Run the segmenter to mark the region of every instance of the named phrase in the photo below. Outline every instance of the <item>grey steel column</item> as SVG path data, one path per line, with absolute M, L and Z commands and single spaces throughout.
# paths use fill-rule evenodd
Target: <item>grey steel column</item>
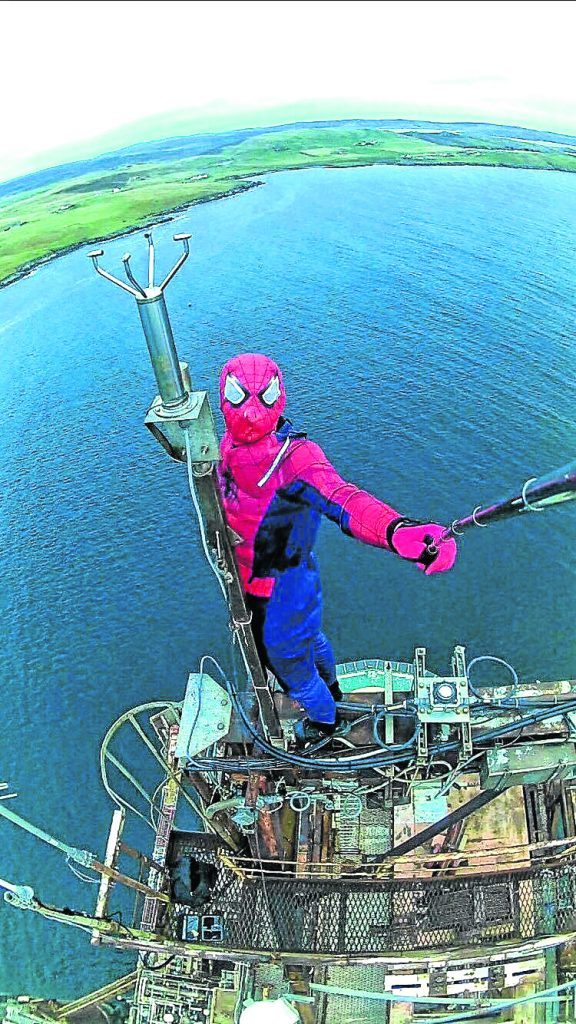
M 251 616 L 247 609 L 233 549 L 233 543 L 225 517 L 215 467 L 219 457 L 219 442 L 206 392 L 193 392 L 187 369 L 179 360 L 164 297 L 164 290 L 188 257 L 190 235 L 174 234 L 174 240 L 183 242 L 183 253 L 158 287 L 154 285 L 155 255 L 151 232 L 148 232 L 148 284 L 145 288 L 136 280 L 130 266 L 130 254 L 125 254 L 123 261 L 128 283 L 118 279 L 97 265 L 103 250 L 95 250 L 89 254 L 98 273 L 132 295 L 136 301 L 160 395 L 148 413 L 145 423 L 174 460 L 188 463 L 192 494 L 200 509 L 201 529 L 205 529 L 206 553 L 212 567 L 220 577 L 230 612 L 231 624 L 243 652 L 248 672 L 246 688 L 252 687 L 257 704 L 257 711 L 267 739 L 281 739 L 282 730 L 265 671 L 261 665 L 251 626 Z
M 168 408 L 182 404 L 189 397 L 182 376 L 163 292 L 159 287 L 147 288 L 145 297 L 136 296 L 137 306 L 160 395 L 164 406 Z

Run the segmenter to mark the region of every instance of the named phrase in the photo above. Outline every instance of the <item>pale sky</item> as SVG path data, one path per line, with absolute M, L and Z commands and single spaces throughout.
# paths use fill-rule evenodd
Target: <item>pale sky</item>
M 102 152 L 145 137 L 178 134 L 173 125 L 206 128 L 282 122 L 289 107 L 299 116 L 366 116 L 488 121 L 576 133 L 576 9 L 573 2 L 454 2 L 357 2 L 321 0 L 205 2 L 161 0 L 33 2 L 4 0 L 0 5 L 3 47 L 1 61 L 0 180 L 89 153 Z M 158 119 L 172 111 L 187 111 L 178 118 Z M 130 124 L 150 118 L 150 124 L 130 129 Z

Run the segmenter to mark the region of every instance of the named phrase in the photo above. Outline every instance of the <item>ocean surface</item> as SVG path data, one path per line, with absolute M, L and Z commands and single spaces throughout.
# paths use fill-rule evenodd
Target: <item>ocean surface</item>
M 447 522 L 482 503 L 517 492 L 525 480 L 575 458 L 576 177 L 567 174 L 507 169 L 378 167 L 352 170 L 312 170 L 268 176 L 265 187 L 193 209 L 154 231 L 162 270 L 176 259 L 173 231 L 193 232 L 192 255 L 166 293 L 180 355 L 189 361 L 194 382 L 215 397 L 218 369 L 229 356 L 241 350 L 265 351 L 284 366 L 291 418 L 322 446 L 343 474 L 410 516 Z M 59 259 L 0 293 L 0 394 L 2 410 L 0 580 L 0 647 L 3 697 L 0 778 L 19 794 L 10 807 L 72 845 L 103 854 L 112 806 L 99 780 L 98 747 L 109 724 L 128 707 L 157 699 L 182 697 L 188 672 L 209 652 L 229 665 L 228 630 L 217 586 L 204 562 L 183 468 L 172 463 L 142 425 L 156 390 L 133 299 L 96 276 L 83 250 Z M 576 511 L 570 504 L 465 536 L 454 572 L 430 579 L 385 552 L 356 543 L 326 522 L 318 545 L 325 592 L 325 625 L 341 660 L 369 656 L 411 659 L 415 645 L 427 647 L 430 668 L 448 672 L 453 645 L 465 643 L 469 657 L 490 653 L 509 660 L 524 679 L 575 678 Z M 131 957 L 90 945 L 88 935 L 0 903 L 0 992 L 73 997 L 130 970 Z M 0 876 L 33 887 L 43 902 L 92 911 L 96 888 L 73 876 L 60 853 L 0 819 Z M 140 234 L 106 244 L 102 266 L 119 274 L 125 249 L 132 252 L 135 273 L 145 276 L 145 241 Z M 149 842 L 153 834 L 142 825 L 143 837 L 127 829 L 126 840 Z

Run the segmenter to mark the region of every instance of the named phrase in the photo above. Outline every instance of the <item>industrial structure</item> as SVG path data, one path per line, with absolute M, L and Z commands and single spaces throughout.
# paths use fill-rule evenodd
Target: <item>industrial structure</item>
M 481 658 L 468 663 L 464 646 L 447 653 L 445 666 L 428 666 L 425 647 L 416 648 L 412 662 L 392 661 L 393 652 L 338 666 L 346 729 L 302 752 L 294 745 L 294 723 L 302 715 L 260 663 L 234 557 L 234 536 L 225 523 L 215 470 L 220 447 L 207 393 L 193 388 L 189 368 L 178 359 L 163 292 L 189 253 L 189 235 L 175 235 L 184 252 L 160 286 L 154 286 L 154 243 L 149 233 L 148 285 L 140 286 L 124 256 L 127 284 L 100 268 L 101 249 L 90 254 L 97 271 L 135 297 L 158 388 L 145 424 L 171 458 L 185 465 L 204 552 L 229 609 L 234 668 L 231 678 L 209 654 L 188 677 L 181 703 L 160 701 L 129 709 L 109 728 L 101 749 L 102 780 L 114 807 L 104 856 L 72 847 L 16 814 L 14 801 L 0 800 L 0 815 L 63 851 L 72 862 L 101 876 L 96 907 L 74 912 L 42 902 L 28 886 L 4 881 L 5 898 L 11 905 L 90 930 L 92 942 L 136 951 L 137 967 L 120 988 L 132 992 L 129 1024 L 249 1024 L 299 1021 L 310 1024 L 488 1021 L 547 1022 L 576 1020 L 576 681 L 524 682 L 502 661 L 497 683 L 482 683 Z M 451 526 L 452 533 L 572 498 L 576 484 L 574 464 L 530 482 L 513 498 L 476 510 Z M 131 921 L 114 916 L 112 902 L 121 884 L 135 897 Z M 15 1024 L 46 1018 L 13 1003 L 6 1018 Z M 150 846 L 140 851 L 132 844 L 147 828 Z M 70 1003 L 56 1018 L 71 1019 L 80 1007 Z M 142 783 L 154 770 L 155 785 Z

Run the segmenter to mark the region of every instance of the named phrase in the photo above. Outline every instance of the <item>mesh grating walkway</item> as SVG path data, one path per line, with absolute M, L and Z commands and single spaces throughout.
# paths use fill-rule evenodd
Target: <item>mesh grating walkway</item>
M 335 954 L 343 953 L 358 954 L 479 945 L 513 939 L 525 939 L 576 930 L 576 865 L 566 864 L 558 867 L 462 878 L 421 880 L 406 879 L 373 881 L 296 879 L 271 876 L 243 881 L 217 861 L 215 856 L 204 851 L 203 858 L 211 858 L 216 870 L 216 881 L 207 899 L 196 901 L 193 909 L 180 905 L 168 907 L 162 930 L 173 938 L 183 938 L 187 914 L 198 917 L 199 938 L 220 948 Z M 203 937 L 202 919 L 209 923 Z M 219 923 L 215 933 L 214 918 Z
M 324 999 L 324 1014 L 321 1020 L 325 1024 L 387 1024 L 389 1017 L 389 1005 L 384 1002 L 376 1002 L 360 997 L 354 998 L 333 994 L 325 994 Z M 386 969 L 381 967 L 362 966 L 346 967 L 331 965 L 328 969 L 326 983 L 336 987 L 352 989 L 368 992 L 384 992 Z

